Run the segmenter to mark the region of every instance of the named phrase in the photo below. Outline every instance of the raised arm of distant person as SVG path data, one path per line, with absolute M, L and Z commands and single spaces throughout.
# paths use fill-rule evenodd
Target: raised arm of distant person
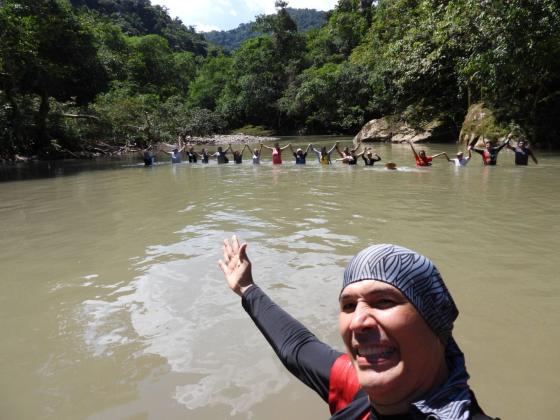
M 334 142 L 336 143 L 326 152 L 330 155 L 335 149 L 338 149 L 339 141 Z
M 264 144 L 261 143 L 261 146 L 270 150 L 274 150 L 275 148 L 275 146 L 268 146 Z M 290 143 L 286 145 L 281 147 L 279 145 L 278 148 L 282 151 L 291 146 L 291 143 Z
M 447 152 L 442 152 L 437 154 L 436 154 L 432 156 L 432 159 L 442 156 L 444 156 L 449 162 L 450 160 L 450 159 L 446 153 Z
M 302 150 L 304 154 L 307 154 L 312 146 L 311 142 L 310 144 L 308 144 L 306 148 Z M 291 144 L 289 144 L 290 149 L 292 153 L 294 153 L 296 152 Z
M 337 152 L 341 158 L 342 159 L 336 159 L 336 161 L 343 161 L 346 156 L 346 154 L 341 151 L 339 147 L 338 143 L 335 143 L 334 147 Z
M 232 146 L 230 144 L 230 147 L 232 151 L 232 153 L 236 154 L 235 153 L 235 152 L 239 153 L 240 156 L 243 156 L 244 151 L 247 146 L 248 145 L 243 145 L 243 147 L 238 151 L 234 150 Z
M 414 147 L 413 142 L 409 140 L 408 143 L 410 146 L 414 156 L 417 161 L 418 158 L 418 154 L 415 148 Z
M 253 150 L 250 146 L 251 145 L 246 144 L 246 146 L 249 151 L 252 155 L 255 155 L 255 152 L 261 153 L 263 145 L 262 144 L 258 144 Z
M 535 164 L 539 164 L 538 163 L 537 159 L 533 152 L 530 148 L 527 148 L 529 156 L 531 157 Z
M 373 166 L 375 162 L 381 161 L 381 157 L 376 153 L 374 153 L 371 147 L 369 147 L 360 154 L 361 155 L 365 165 L 368 166 Z
M 174 155 L 175 153 L 174 149 L 171 151 L 163 151 L 166 153 L 170 155 Z M 181 153 L 184 149 L 185 147 L 184 144 L 181 148 L 177 149 L 177 153 Z
M 509 133 L 507 137 L 508 142 L 507 140 L 506 146 L 507 148 L 513 151 L 515 151 L 515 147 L 510 144 L 509 139 L 510 141 L 513 137 L 513 134 L 511 133 Z
M 508 136 L 508 137 L 501 145 L 496 147 L 496 153 L 503 149 L 504 147 L 509 146 L 510 140 L 511 142 L 511 137 Z

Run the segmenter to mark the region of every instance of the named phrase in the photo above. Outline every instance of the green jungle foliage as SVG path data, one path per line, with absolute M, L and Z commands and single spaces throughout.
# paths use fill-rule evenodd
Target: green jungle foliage
M 259 36 L 261 33 L 254 31 L 253 26 L 254 22 L 240 24 L 237 28 L 226 31 L 212 31 L 204 33 L 204 37 L 209 41 L 222 47 L 229 51 L 237 50 L 243 42 L 250 38 Z M 322 11 L 318 11 L 314 9 L 295 9 L 287 7 L 286 10 L 292 19 L 296 24 L 298 31 L 303 32 L 322 27 L 327 22 L 327 13 Z
M 193 27 L 187 27 L 178 19 L 171 19 L 164 7 L 157 5 L 151 5 L 150 0 L 70 0 L 71 4 L 80 11 L 87 11 L 92 12 L 101 17 L 107 18 L 119 26 L 124 34 L 132 36 L 139 36 L 151 34 L 159 35 L 166 39 L 172 51 L 190 51 L 197 55 L 206 55 L 207 46 L 203 36 L 196 33 Z
M 0 9 L 0 157 L 35 154 L 51 157 L 93 149 L 98 144 L 147 146 L 159 141 L 176 142 L 186 136 L 228 132 L 250 125 L 277 134 L 356 133 L 366 121 L 382 116 L 393 116 L 419 126 L 436 119 L 459 132 L 470 104 L 483 103 L 491 110 L 499 127 L 515 127 L 536 143 L 560 147 L 560 5 L 557 0 L 499 0 L 491 1 L 469 0 L 340 0 L 323 26 L 302 33 L 283 0 L 276 1 L 277 14 L 258 17 L 252 26 L 260 35 L 246 40 L 233 53 L 207 43 L 200 34 L 169 17 L 165 9 L 141 0 L 3 0 Z

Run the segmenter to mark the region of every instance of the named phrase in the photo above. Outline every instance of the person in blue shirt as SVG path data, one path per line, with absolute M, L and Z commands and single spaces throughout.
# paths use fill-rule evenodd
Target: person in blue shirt
M 293 148 L 290 144 L 290 148 L 295 159 L 295 163 L 298 164 L 306 164 L 306 159 L 308 152 L 311 147 L 310 143 L 305 150 L 304 152 L 301 148 L 297 148 L 295 152 Z

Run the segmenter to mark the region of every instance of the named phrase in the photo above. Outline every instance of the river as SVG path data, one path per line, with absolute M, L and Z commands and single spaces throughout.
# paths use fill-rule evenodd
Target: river
M 344 266 L 357 251 L 372 243 L 391 242 L 415 249 L 430 257 L 438 266 L 461 312 L 453 333 L 465 353 L 472 386 L 487 413 L 509 420 L 555 419 L 559 410 L 560 285 L 556 258 L 559 250 L 560 155 L 539 152 L 539 164 L 515 168 L 511 151 L 501 151 L 498 167 L 482 167 L 478 154 L 466 168 L 456 168 L 437 158 L 431 168 L 415 168 L 408 145 L 377 145 L 376 149 L 385 161 L 396 161 L 400 170 L 390 171 L 380 167 L 319 166 L 313 157 L 306 166 L 296 166 L 284 151 L 284 165 L 272 167 L 269 152 L 261 166 L 252 165 L 249 159 L 241 165 L 168 164 L 167 160 L 145 169 L 138 159 L 33 165 L 0 171 L 1 292 L 0 297 L 0 418 L 4 420 L 33 419 L 287 419 L 328 418 L 328 406 L 287 373 L 241 307 L 239 298 L 229 291 L 217 266 L 222 239 L 235 233 L 247 242 L 256 282 L 281 305 L 332 346 L 343 349 L 337 330 L 337 298 Z M 456 151 L 453 145 L 426 145 L 427 153 Z M 331 145 L 333 139 L 311 139 Z M 290 140 L 307 144 L 308 138 Z

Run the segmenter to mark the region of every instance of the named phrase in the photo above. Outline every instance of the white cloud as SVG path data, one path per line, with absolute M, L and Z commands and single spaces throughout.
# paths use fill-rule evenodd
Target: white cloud
M 274 6 L 275 0 L 245 0 L 245 4 L 248 9 L 252 12 L 259 14 L 264 13 L 268 14 L 270 13 L 274 13 L 275 9 Z
M 275 0 L 152 0 L 152 4 L 157 4 L 167 7 L 172 17 L 178 17 L 187 25 L 193 25 L 199 30 L 207 30 L 207 28 L 219 28 L 223 30 L 231 29 L 236 27 L 242 23 L 247 23 L 254 20 L 255 16 L 261 14 L 270 14 L 275 13 Z M 289 7 L 296 8 L 314 8 L 320 10 L 329 10 L 334 8 L 338 0 L 287 0 Z
M 222 30 L 220 28 L 216 26 L 208 25 L 201 23 L 197 23 L 193 25 L 196 29 L 197 32 L 203 32 L 218 31 Z
M 305 8 L 321 10 L 330 10 L 334 8 L 338 1 L 339 0 L 286 0 L 288 3 L 288 7 L 295 8 Z M 246 5 L 250 10 L 268 14 L 275 13 L 275 0 L 245 0 Z

